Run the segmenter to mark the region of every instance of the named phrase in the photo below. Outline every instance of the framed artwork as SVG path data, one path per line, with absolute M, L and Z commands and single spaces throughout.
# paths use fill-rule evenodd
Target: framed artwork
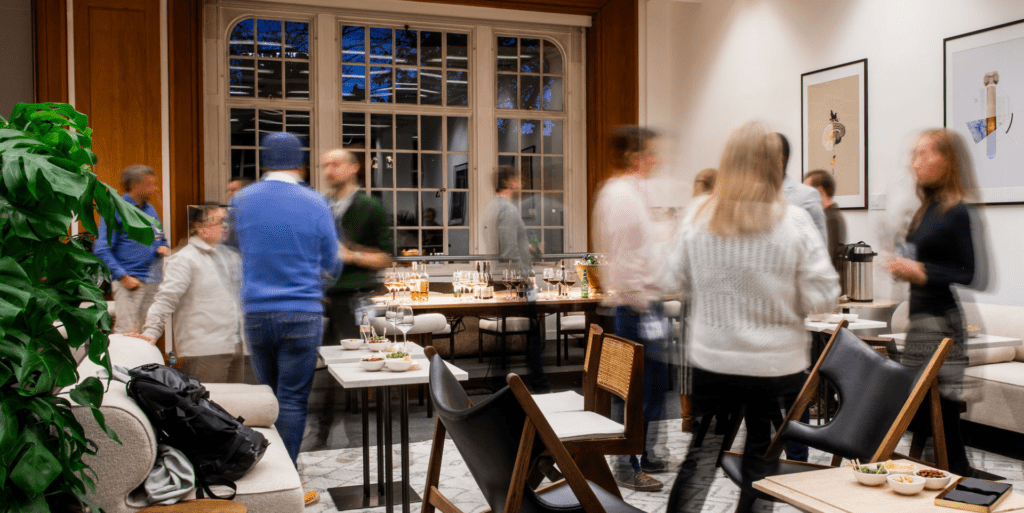
M 868 206 L 867 113 L 867 58 L 802 74 L 801 79 L 802 92 L 801 113 L 802 169 L 803 175 L 816 170 L 824 170 L 832 174 L 836 182 L 836 190 L 833 200 L 841 209 L 864 209 Z
M 1024 41 L 1024 19 L 944 39 L 944 123 L 946 127 L 961 134 L 969 149 L 975 168 L 979 190 L 979 202 L 986 204 L 1024 203 L 1024 175 L 1020 171 L 1024 158 L 1024 132 L 1019 119 L 1015 124 L 1015 111 L 1024 106 Z

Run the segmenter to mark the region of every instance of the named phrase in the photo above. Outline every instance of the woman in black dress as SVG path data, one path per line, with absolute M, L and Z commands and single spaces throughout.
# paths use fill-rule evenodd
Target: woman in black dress
M 973 173 L 965 144 L 957 133 L 946 129 L 936 129 L 925 132 L 918 140 L 911 160 L 917 183 L 917 193 L 922 202 L 911 223 L 904 256 L 893 258 L 887 265 L 894 278 L 910 283 L 909 315 L 910 323 L 902 359 L 905 364 L 918 365 L 930 358 L 944 338 L 952 338 L 954 344 L 939 373 L 940 399 L 950 470 L 956 474 L 970 476 L 972 472 L 960 431 L 960 405 L 965 399 L 964 371 L 968 363 L 965 348 L 965 328 L 961 311 L 952 284 L 970 285 L 975 276 L 975 244 L 972 235 L 972 210 L 965 202 L 973 187 Z

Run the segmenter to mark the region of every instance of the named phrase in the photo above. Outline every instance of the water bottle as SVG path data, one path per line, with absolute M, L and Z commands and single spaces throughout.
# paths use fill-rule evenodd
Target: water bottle
M 589 297 L 589 284 L 587 275 L 587 271 L 583 270 L 580 284 L 581 286 L 581 298 L 585 299 Z

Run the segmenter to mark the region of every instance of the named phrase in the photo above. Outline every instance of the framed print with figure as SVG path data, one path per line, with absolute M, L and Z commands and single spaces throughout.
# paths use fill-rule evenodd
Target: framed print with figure
M 1015 111 L 1021 111 L 1024 104 L 1024 19 L 944 39 L 944 125 L 962 135 L 972 157 L 977 177 L 979 202 L 986 204 L 1024 203 L 1024 175 L 1020 171 L 1024 156 L 1024 132 L 1020 120 L 1015 120 Z
M 803 175 L 816 170 L 825 170 L 835 178 L 836 190 L 833 199 L 841 209 L 863 209 L 868 207 L 867 112 L 867 59 L 860 60 L 801 74 L 802 95 L 801 99 L 802 129 L 802 169 Z

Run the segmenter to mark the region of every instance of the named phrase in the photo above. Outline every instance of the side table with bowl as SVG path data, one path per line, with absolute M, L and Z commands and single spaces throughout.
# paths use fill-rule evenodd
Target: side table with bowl
M 904 495 L 914 495 L 920 492 L 924 489 L 926 480 L 925 478 L 911 474 L 891 474 L 886 478 L 891 489 L 897 493 Z

